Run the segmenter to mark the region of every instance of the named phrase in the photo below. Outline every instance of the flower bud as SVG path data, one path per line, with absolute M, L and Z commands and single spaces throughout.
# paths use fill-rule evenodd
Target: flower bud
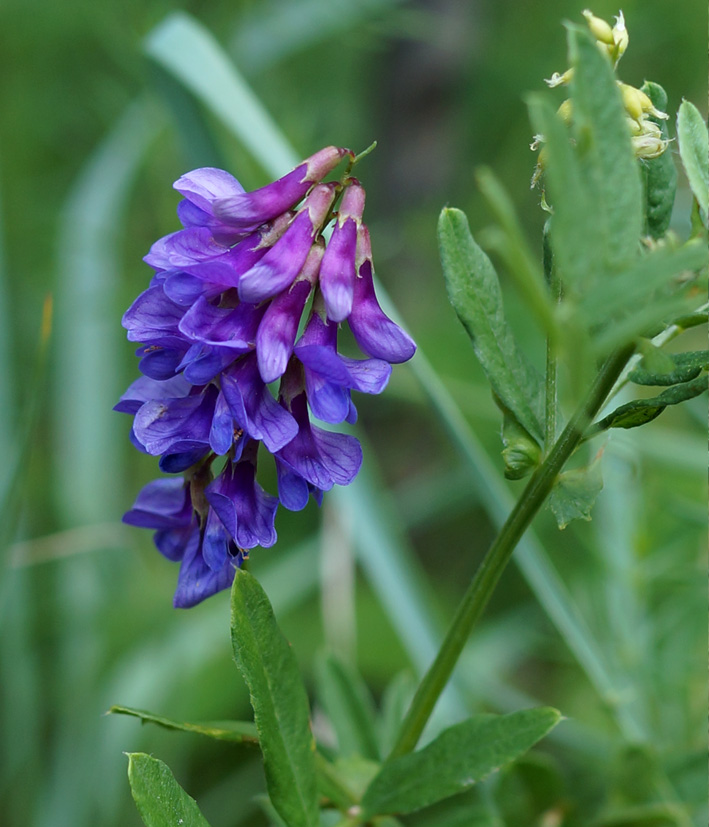
M 619 11 L 618 17 L 615 17 L 616 22 L 612 30 L 613 34 L 614 46 L 609 50 L 616 64 L 626 51 L 629 41 L 629 37 L 625 23 L 624 17 L 622 11 Z
M 567 126 L 571 124 L 572 118 L 572 114 L 573 110 L 572 103 L 571 99 L 567 99 L 558 107 L 557 114 L 561 119 Z
M 582 12 L 588 23 L 591 32 L 598 41 L 611 46 L 615 45 L 613 31 L 609 24 L 604 20 L 595 16 L 589 9 Z
M 538 444 L 527 432 L 508 412 L 504 411 L 502 438 L 504 447 L 502 453 L 502 457 L 505 465 L 504 474 L 507 479 L 515 480 L 520 479 L 532 472 L 539 465 L 541 458 L 541 450 Z
M 640 91 L 636 88 L 618 81 L 617 83 L 620 89 L 624 107 L 628 115 L 638 122 L 643 116 L 643 102 Z

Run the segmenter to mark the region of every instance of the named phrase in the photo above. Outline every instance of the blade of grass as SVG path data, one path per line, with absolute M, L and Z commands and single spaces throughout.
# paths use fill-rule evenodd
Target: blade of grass
M 119 478 L 124 436 L 117 427 L 112 408 L 122 389 L 116 369 L 123 338 L 115 317 L 116 289 L 119 280 L 120 220 L 126 208 L 132 181 L 149 145 L 158 133 L 159 119 L 147 98 L 131 103 L 114 128 L 87 161 L 68 198 L 60 219 L 54 379 L 54 477 L 58 511 L 67 525 L 109 520 L 116 512 L 111 496 L 114 479 Z
M 243 145 L 268 173 L 278 177 L 296 166 L 300 159 L 269 114 L 239 73 L 212 34 L 192 17 L 181 11 L 170 15 L 149 34 L 145 42 L 145 50 L 148 56 L 176 77 L 230 129 Z

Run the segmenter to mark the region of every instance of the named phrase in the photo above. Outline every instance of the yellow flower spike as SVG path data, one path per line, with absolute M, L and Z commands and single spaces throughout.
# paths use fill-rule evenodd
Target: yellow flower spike
M 606 21 L 595 16 L 590 10 L 587 9 L 582 12 L 588 23 L 591 32 L 598 41 L 610 46 L 615 46 L 615 42 L 612 28 Z
M 557 115 L 562 119 L 567 126 L 571 124 L 573 111 L 572 108 L 572 103 L 571 99 L 565 99 L 559 107 L 557 111 Z

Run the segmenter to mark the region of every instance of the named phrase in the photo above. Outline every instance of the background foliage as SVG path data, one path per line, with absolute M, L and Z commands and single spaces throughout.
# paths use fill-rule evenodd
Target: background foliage
M 165 760 L 213 825 L 270 823 L 253 798 L 265 786 L 260 762 L 249 749 L 100 716 L 113 702 L 142 707 L 189 720 L 247 717 L 248 696 L 231 662 L 226 594 L 183 615 L 170 608 L 175 569 L 156 554 L 147 535 L 124 530 L 117 520 L 157 467 L 128 444 L 126 421 L 109 410 L 136 370 L 119 317 L 150 276 L 141 259 L 154 239 L 176 228 L 172 183 L 186 168 L 217 163 L 233 171 L 248 189 L 263 184 L 267 173 L 218 118 L 206 111 L 207 129 L 179 130 L 199 105 L 145 55 L 145 38 L 177 5 L 160 2 L 33 4 L 7 0 L 0 11 L 6 43 L 0 58 L 4 94 L 0 130 L 0 423 L 3 573 L 0 589 L 1 748 L 0 809 L 9 825 L 139 825 L 125 778 L 125 751 L 145 751 Z M 378 273 L 431 365 L 397 369 L 387 395 L 361 401 L 366 472 L 354 488 L 329 497 L 322 512 L 278 516 L 279 545 L 253 555 L 253 570 L 263 582 L 312 688 L 317 679 L 315 654 L 326 644 L 360 669 L 380 704 L 404 703 L 407 677 L 428 664 L 441 628 L 507 509 L 498 453 L 497 412 L 465 335 L 445 297 L 436 248 L 436 216 L 447 201 L 465 209 L 475 232 L 490 220 L 473 178 L 476 165 L 490 165 L 513 196 L 529 237 L 540 238 L 544 216 L 527 185 L 534 165 L 524 95 L 566 64 L 562 17 L 578 21 L 583 2 L 516 3 L 274 1 L 179 5 L 209 27 L 302 157 L 328 143 L 379 147 L 361 166 Z M 705 722 L 705 402 L 701 399 L 664 413 L 652 430 L 614 433 L 606 446 L 605 482 L 592 523 L 574 523 L 559 534 L 548 512 L 539 518 L 463 660 L 439 717 L 460 717 L 461 710 L 502 712 L 535 704 L 554 705 L 569 718 L 517 770 L 496 776 L 455 804 L 487 824 L 517 825 L 555 810 L 570 824 L 586 824 L 612 806 L 637 809 L 636 824 L 706 824 Z M 673 119 L 683 95 L 703 108 L 706 11 L 702 5 L 633 0 L 623 5 L 632 40 L 621 75 L 636 86 L 646 77 L 665 86 Z M 532 323 L 510 293 L 505 304 L 518 336 L 541 366 Z M 39 345 L 43 297 L 54 294 L 54 330 L 43 357 Z M 705 347 L 700 331 L 683 338 L 684 349 Z M 608 19 L 618 8 L 600 0 L 592 10 Z M 441 813 L 409 819 L 434 825 Z

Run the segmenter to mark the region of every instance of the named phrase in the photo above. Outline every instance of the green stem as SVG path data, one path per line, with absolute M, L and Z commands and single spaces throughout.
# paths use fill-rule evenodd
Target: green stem
M 502 573 L 509 561 L 517 543 L 546 499 L 560 471 L 579 443 L 586 429 L 603 404 L 610 390 L 632 354 L 634 346 L 627 346 L 610 357 L 599 373 L 587 396 L 566 427 L 543 463 L 535 472 L 486 555 L 465 594 L 434 662 L 421 682 L 400 730 L 399 736 L 390 758 L 406 754 L 414 749 L 439 697 L 446 685 L 469 636 L 485 608 Z
M 546 352 L 545 395 L 545 432 L 544 453 L 548 454 L 556 439 L 557 419 L 557 349 L 555 337 L 547 335 Z M 544 226 L 543 245 L 543 265 L 545 277 L 550 289 L 551 298 L 558 305 L 561 299 L 561 281 L 554 265 L 552 250 L 549 237 L 549 222 Z

